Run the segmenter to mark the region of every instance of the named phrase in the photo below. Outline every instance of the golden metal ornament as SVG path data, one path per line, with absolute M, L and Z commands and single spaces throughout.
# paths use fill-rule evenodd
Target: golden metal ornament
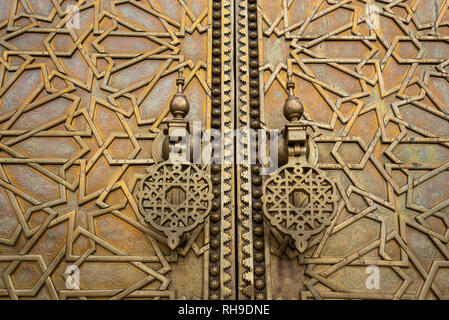
M 148 174 L 142 179 L 138 194 L 140 212 L 148 223 L 156 229 L 162 231 L 168 238 L 168 244 L 170 248 L 175 249 L 180 243 L 180 237 L 196 228 L 200 224 L 202 224 L 210 212 L 213 198 L 212 191 L 212 185 L 209 178 L 195 165 L 188 163 L 172 163 L 168 161 L 153 166 L 148 170 Z
M 334 183 L 328 178 L 325 172 L 313 166 L 304 165 L 299 162 L 292 162 L 278 169 L 275 174 L 265 181 L 263 188 L 263 195 L 262 199 L 264 215 L 270 221 L 271 225 L 283 233 L 292 237 L 295 243 L 297 250 L 302 254 L 307 248 L 307 241 L 311 236 L 322 232 L 324 228 L 330 224 L 336 213 L 339 198 L 337 190 Z
M 288 121 L 284 130 L 285 138 L 281 144 L 285 150 L 279 150 L 279 157 L 282 163 L 285 156 L 287 164 L 278 169 L 275 173 L 265 180 L 262 189 L 262 195 L 263 211 L 265 216 L 274 228 L 293 239 L 297 250 L 301 253 L 305 252 L 308 246 L 307 241 L 310 237 L 323 231 L 331 222 L 336 215 L 339 197 L 337 188 L 324 171 L 317 168 L 313 163 L 309 163 L 311 151 L 310 147 L 313 140 L 307 132 L 307 126 L 300 124 L 304 109 L 301 102 L 294 94 L 295 85 L 290 71 L 287 83 L 288 96 L 284 105 L 283 114 Z
M 180 238 L 204 222 L 211 210 L 213 196 L 212 191 L 212 184 L 210 180 L 198 166 L 189 162 L 188 154 L 190 147 L 189 125 L 185 118 L 190 108 L 190 104 L 184 93 L 184 87 L 185 81 L 182 67 L 178 73 L 178 78 L 176 82 L 178 88 L 170 103 L 170 111 L 174 118 L 168 121 L 167 136 L 160 142 L 163 155 L 167 161 L 156 164 L 147 169 L 148 174 L 142 178 L 137 195 L 139 202 L 139 209 L 146 222 L 156 229 L 163 232 L 167 237 L 168 246 L 173 250 L 177 248 L 180 243 Z M 176 157 L 180 154 L 174 154 L 172 147 L 178 147 L 182 158 Z
M 274 0 L 85 0 L 78 1 L 30 0 L 0 0 L 0 299 L 442 299 L 449 299 L 449 100 L 448 1 L 437 0 L 371 1 Z M 203 132 L 214 129 L 222 139 L 213 164 L 174 168 L 173 162 L 166 162 L 170 153 L 169 132 L 190 127 L 195 120 Z M 278 153 L 282 169 L 277 175 L 280 182 L 300 171 L 287 185 L 294 190 L 291 198 L 276 190 L 282 188 L 275 176 L 263 176 L 263 161 L 249 154 L 258 145 L 247 136 L 234 148 L 233 130 L 284 130 Z M 305 209 L 311 185 L 300 179 L 307 168 L 326 185 L 330 179 L 334 186 L 317 203 L 327 210 L 311 225 L 298 223 L 298 218 L 317 209 Z M 192 200 L 202 213 L 185 215 L 185 190 L 174 178 L 189 170 L 201 183 L 190 192 L 209 198 Z M 173 172 L 173 188 L 152 180 L 154 170 Z M 366 285 L 374 269 L 379 276 L 379 287 Z M 334 216 L 332 196 L 338 194 L 338 205 Z M 155 213 L 161 205 L 169 203 L 172 209 Z M 178 72 L 183 71 L 183 83 L 176 84 Z M 278 226 L 268 218 L 280 215 Z M 289 211 L 290 228 L 282 211 Z M 178 100 L 169 112 L 173 96 Z M 270 193 L 274 203 L 264 200 Z

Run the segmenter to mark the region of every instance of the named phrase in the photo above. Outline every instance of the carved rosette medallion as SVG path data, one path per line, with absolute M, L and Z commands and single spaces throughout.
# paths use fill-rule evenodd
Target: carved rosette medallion
M 139 202 L 139 209 L 146 222 L 156 229 L 163 232 L 167 236 L 169 248 L 175 249 L 179 245 L 181 237 L 186 233 L 191 231 L 204 222 L 211 210 L 213 195 L 211 191 L 212 185 L 210 180 L 196 165 L 189 163 L 174 163 L 167 161 L 149 168 L 148 173 L 141 181 L 138 194 Z
M 322 170 L 312 166 L 305 165 L 298 163 L 290 163 L 280 168 L 275 175 L 266 180 L 263 186 L 263 191 L 264 195 L 262 198 L 264 215 L 270 222 L 272 226 L 276 228 L 281 232 L 292 237 L 299 252 L 302 253 L 307 249 L 307 242 L 310 237 L 321 232 L 324 228 L 330 224 L 336 213 L 339 196 L 335 185 Z

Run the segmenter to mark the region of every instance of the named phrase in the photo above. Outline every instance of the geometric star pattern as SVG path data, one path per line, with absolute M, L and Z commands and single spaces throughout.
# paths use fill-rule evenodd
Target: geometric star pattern
M 169 103 L 176 90 L 176 75 L 182 67 L 185 78 L 184 91 L 192 107 L 188 119 L 200 121 L 204 129 L 209 125 L 211 83 L 209 39 L 212 35 L 210 2 L 206 1 L 69 0 L 0 0 L 0 298 L 82 299 L 101 298 L 105 299 L 146 298 L 151 299 L 206 298 L 208 293 L 203 289 L 207 279 L 203 271 L 209 246 L 203 226 L 185 234 L 185 242 L 175 250 L 168 248 L 166 236 L 146 224 L 138 209 L 137 190 L 147 168 L 155 163 L 151 147 L 169 115 Z M 66 286 L 66 268 L 74 265 L 80 269 L 80 290 L 69 290 Z M 183 285 L 185 274 L 198 280 L 187 287 Z
M 153 150 L 170 117 L 169 104 L 176 91 L 176 74 L 184 69 L 184 91 L 191 105 L 187 121 L 200 121 L 203 130 L 211 128 L 214 90 L 213 51 L 216 14 L 212 0 L 0 0 L 0 205 L 0 299 L 127 299 L 191 299 L 212 297 L 208 291 L 219 292 L 218 298 L 231 296 L 231 290 L 240 291 L 239 297 L 255 298 L 254 287 L 259 291 L 257 298 L 283 299 L 449 299 L 449 95 L 449 20 L 447 0 L 237 0 L 239 22 L 234 25 L 236 38 L 250 34 L 249 5 L 256 3 L 259 91 L 260 106 L 256 114 L 262 128 L 270 130 L 285 127 L 282 107 L 287 97 L 287 70 L 292 72 L 295 90 L 305 109 L 301 124 L 306 125 L 318 149 L 318 167 L 332 180 L 341 198 L 331 224 L 308 239 L 304 254 L 298 252 L 288 237 L 266 223 L 261 230 L 243 220 L 245 244 L 238 271 L 245 272 L 238 284 L 222 290 L 222 283 L 231 283 L 231 262 L 222 259 L 230 256 L 232 239 L 222 230 L 234 231 L 232 222 L 206 219 L 204 224 L 186 233 L 176 251 L 168 245 L 166 235 L 147 224 L 139 211 L 137 190 L 148 169 L 157 163 Z M 249 167 L 241 187 L 243 198 L 235 200 L 246 217 L 252 214 L 252 196 L 259 196 L 260 180 L 251 181 L 254 174 Z M 231 130 L 230 114 L 234 97 L 229 88 L 219 93 L 223 107 L 218 125 Z M 228 171 L 221 180 L 212 179 L 212 193 L 228 203 L 233 192 Z M 222 39 L 222 81 L 230 81 L 232 54 L 223 47 L 233 41 Z M 365 288 L 366 268 L 374 265 L 380 269 L 380 289 Z M 67 289 L 67 269 L 72 265 L 81 269 L 80 290 Z M 221 1 L 221 13 L 228 21 L 217 28 L 229 33 L 229 1 Z M 235 52 L 243 64 L 251 59 L 242 40 Z M 250 112 L 238 119 L 249 126 Z M 378 22 L 374 22 L 366 12 L 378 12 Z M 254 74 L 239 74 L 238 79 L 254 78 Z M 247 83 L 234 90 L 245 90 L 255 83 Z M 253 242 L 252 235 L 258 233 L 263 238 Z M 220 203 L 212 202 L 212 207 L 220 210 Z M 221 211 L 231 217 L 228 206 Z M 222 248 L 222 254 L 210 254 Z M 245 96 L 238 101 L 248 104 Z
M 269 298 L 342 299 L 447 299 L 449 274 L 446 268 L 449 257 L 449 113 L 447 89 L 449 85 L 449 54 L 445 45 L 449 35 L 447 1 L 296 1 L 292 0 L 268 1 L 260 0 L 258 25 L 261 31 L 260 67 L 261 117 L 264 126 L 269 129 L 281 128 L 285 124 L 281 109 L 287 96 L 287 69 L 292 70 L 298 96 L 305 107 L 303 124 L 308 124 L 319 150 L 319 168 L 324 170 L 334 181 L 343 198 L 333 222 L 324 232 L 324 236 L 310 240 L 305 256 L 298 254 L 285 237 L 272 228 L 269 236 L 272 256 L 267 265 L 273 285 L 266 293 Z M 368 290 L 365 286 L 365 268 L 371 265 L 379 266 L 380 273 L 380 290 Z M 373 28 L 369 26 L 366 6 L 374 6 L 379 20 Z M 297 272 L 296 281 L 289 280 L 278 271 L 282 268 Z
M 201 170 L 190 164 L 173 164 L 169 162 L 165 162 L 151 167 L 149 174 L 142 180 L 140 190 L 138 195 L 140 212 L 144 214 L 144 219 L 148 222 L 156 229 L 164 232 L 167 237 L 168 245 L 174 250 L 179 243 L 180 237 L 186 232 L 193 230 L 203 223 L 206 216 L 210 213 L 212 196 L 211 189 L 211 184 Z

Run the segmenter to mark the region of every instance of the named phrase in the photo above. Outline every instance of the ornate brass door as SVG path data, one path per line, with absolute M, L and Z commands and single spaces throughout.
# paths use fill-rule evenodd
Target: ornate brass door
M 446 1 L 386 1 L 258 0 L 256 9 L 254 1 L 238 2 L 241 31 L 238 44 L 240 76 L 239 125 L 277 129 L 292 124 L 282 114 L 289 86 L 296 85 L 294 93 L 303 104 L 304 113 L 300 123 L 305 126 L 317 149 L 311 148 L 309 154 L 317 154 L 318 161 L 311 158 L 302 161 L 294 173 L 288 166 L 281 169 L 262 186 L 257 174 L 248 167 L 243 167 L 239 178 L 245 194 L 253 196 L 240 207 L 240 288 L 245 297 L 276 299 L 447 299 L 449 291 L 448 210 L 449 198 L 448 159 L 449 117 L 448 97 L 447 6 Z M 331 185 L 326 183 L 321 174 L 302 168 L 303 164 L 316 167 L 335 183 L 339 200 L 330 223 L 324 213 L 332 207 Z M 309 212 L 298 212 L 296 204 L 285 194 L 302 184 L 316 189 L 300 189 L 292 196 L 298 200 L 304 193 L 306 199 L 300 207 L 311 206 Z M 289 145 L 288 160 L 294 160 L 291 149 L 296 143 L 293 136 L 285 138 Z M 290 218 L 296 214 L 308 219 L 306 224 Z M 327 225 L 320 232 L 320 223 Z
M 395 1 L 351 0 L 0 0 L 0 299 L 445 299 L 449 297 L 449 72 L 447 0 L 411 0 Z M 173 150 L 187 153 L 190 158 L 175 162 Z
M 205 130 L 212 127 L 225 134 L 233 129 L 232 86 L 232 2 L 205 0 L 122 1 L 0 0 L 1 89 L 0 212 L 1 225 L 0 252 L 0 297 L 7 298 L 68 299 L 72 298 L 215 299 L 235 297 L 233 278 L 233 223 L 232 167 L 223 165 L 207 166 L 165 164 L 163 148 L 166 131 L 182 125 Z M 190 108 L 182 109 L 186 99 Z

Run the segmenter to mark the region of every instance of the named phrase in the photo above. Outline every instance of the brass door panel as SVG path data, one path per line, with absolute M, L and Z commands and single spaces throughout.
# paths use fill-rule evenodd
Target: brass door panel
M 341 0 L 0 0 L 0 299 L 426 299 L 449 299 L 449 186 L 448 3 L 443 0 L 366 1 Z M 213 147 L 212 162 L 198 161 L 175 164 L 166 151 L 181 144 L 166 138 L 178 130 L 187 133 L 218 133 L 219 143 L 201 141 L 200 151 Z M 265 133 L 282 132 L 274 150 L 267 148 L 268 158 L 259 156 Z M 278 165 L 268 175 L 264 170 L 273 160 Z
M 446 41 L 449 35 L 446 1 L 378 1 L 266 0 L 252 1 L 238 1 L 240 34 L 238 38 L 239 94 L 239 125 L 269 130 L 286 128 L 290 136 L 285 138 L 289 154 L 282 153 L 284 159 L 295 160 L 295 138 L 294 130 L 306 129 L 311 143 L 318 148 L 304 151 L 318 158 L 316 165 L 310 157 L 267 177 L 257 174 L 260 168 L 254 165 L 243 166 L 239 176 L 246 202 L 240 207 L 239 268 L 239 298 L 255 299 L 447 299 L 449 295 L 449 251 L 448 245 L 449 191 L 448 54 Z M 288 121 L 283 114 L 284 102 L 298 97 L 305 109 L 300 121 Z M 338 192 L 336 213 L 329 222 L 324 214 L 333 198 L 331 183 L 326 184 L 321 174 L 333 181 Z M 299 108 L 296 102 L 288 102 L 290 107 Z M 288 199 L 289 193 L 297 200 L 298 204 Z M 309 211 L 300 211 L 314 201 Z M 293 95 L 289 95 L 289 87 L 294 87 Z M 318 224 L 326 224 L 320 232 Z M 311 179 L 302 178 L 308 172 Z M 308 165 L 316 169 L 303 169 Z
M 161 155 L 164 133 L 173 118 L 169 108 L 180 80 L 180 95 L 185 95 L 191 107 L 183 121 L 204 131 L 213 127 L 224 134 L 233 129 L 231 101 L 232 93 L 232 3 L 228 1 L 196 0 L 126 1 L 92 0 L 71 1 L 61 0 L 0 0 L 0 7 L 0 177 L 0 297 L 6 299 L 98 299 L 222 299 L 235 297 L 233 278 L 233 220 L 231 178 L 232 166 L 204 165 L 174 167 L 163 163 Z M 164 179 L 151 180 L 162 173 Z M 187 192 L 183 196 L 181 184 Z M 220 188 L 223 183 L 230 187 Z M 154 198 L 147 195 L 159 194 Z

